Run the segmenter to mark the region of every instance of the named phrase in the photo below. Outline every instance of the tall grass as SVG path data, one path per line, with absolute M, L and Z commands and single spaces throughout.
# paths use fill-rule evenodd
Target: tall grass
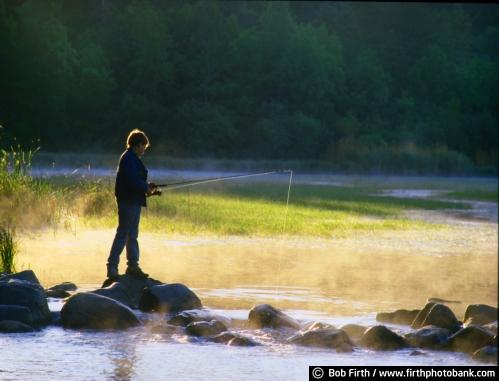
M 17 245 L 15 240 L 13 231 L 11 229 L 0 227 L 0 272 L 6 273 L 10 273 L 15 272 L 15 257 L 17 253 Z

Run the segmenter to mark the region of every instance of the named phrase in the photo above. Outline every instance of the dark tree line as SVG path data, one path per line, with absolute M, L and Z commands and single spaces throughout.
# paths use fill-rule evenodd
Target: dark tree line
M 307 2 L 61 0 L 0 0 L 0 121 L 3 137 L 14 136 L 24 145 L 39 137 L 43 150 L 66 151 L 117 150 L 130 128 L 144 128 L 153 142 L 154 153 L 185 157 L 201 157 L 272 159 L 309 159 L 348 163 L 363 160 L 390 162 L 412 152 L 444 152 L 458 161 L 497 169 L 499 102 L 499 8 L 498 4 Z

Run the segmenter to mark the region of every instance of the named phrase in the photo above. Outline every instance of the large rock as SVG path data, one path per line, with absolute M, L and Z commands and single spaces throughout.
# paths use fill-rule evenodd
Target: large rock
M 378 350 L 397 350 L 405 348 L 409 346 L 406 340 L 402 337 L 397 334 L 386 327 L 381 325 L 368 328 L 364 333 L 360 341 L 360 345 L 371 349 Z
M 441 304 L 435 304 L 429 311 L 422 324 L 422 327 L 432 325 L 450 330 L 451 332 L 455 332 L 461 328 L 461 324 L 456 317 L 450 308 L 445 305 Z
M 214 320 L 218 321 L 222 323 L 227 327 L 231 326 L 232 320 L 228 318 L 215 314 L 207 310 L 200 309 L 196 310 L 189 310 L 183 311 L 175 315 L 167 320 L 167 323 L 178 326 L 186 326 L 191 323 L 204 321 L 207 322 Z
M 8 281 L 12 279 L 14 279 L 28 282 L 40 285 L 40 283 L 34 272 L 31 270 L 25 270 L 20 272 L 12 274 L 8 274 L 0 277 L 0 281 Z
M 431 309 L 436 303 L 431 302 L 426 304 L 422 310 L 417 314 L 414 320 L 411 325 L 412 328 L 417 329 L 423 327 L 423 323 L 426 317 Z
M 213 320 L 209 322 L 205 321 L 200 321 L 191 323 L 186 326 L 186 333 L 192 336 L 204 337 L 213 336 L 217 335 L 227 330 L 227 326 L 220 322 L 221 321 Z
M 412 346 L 423 348 L 434 349 L 438 349 L 446 344 L 450 335 L 450 331 L 444 328 L 433 326 L 427 326 L 406 334 L 404 336 L 408 343 Z
M 382 322 L 405 325 L 411 325 L 414 320 L 420 311 L 421 310 L 412 310 L 400 309 L 393 312 L 378 313 L 376 316 L 376 320 Z
M 214 336 L 208 338 L 208 340 L 216 343 L 221 343 L 226 344 L 232 346 L 257 346 L 261 344 L 248 337 L 236 333 L 230 332 L 223 332 L 218 335 Z
M 263 304 L 253 307 L 249 312 L 249 325 L 253 328 L 263 328 L 268 327 L 276 329 L 286 327 L 296 329 L 300 329 L 300 324 L 294 319 L 285 314 L 281 311 L 267 304 Z
M 26 307 L 30 310 L 32 318 L 32 322 L 34 326 L 39 326 L 47 324 L 51 321 L 51 316 L 43 288 L 37 284 L 20 280 L 12 279 L 8 281 L 0 281 L 0 305 L 7 305 L 22 306 Z
M 473 359 L 485 363 L 497 365 L 497 346 L 489 345 L 479 349 L 473 353 Z
M 347 333 L 350 339 L 356 342 L 361 339 L 364 333 L 367 329 L 367 327 L 355 324 L 347 324 L 342 326 L 341 325 L 340 329 Z
M 61 311 L 61 323 L 65 328 L 80 329 L 123 329 L 139 325 L 140 323 L 138 319 L 130 308 L 121 303 L 110 298 L 92 293 L 77 293 L 67 299 Z
M 145 288 L 163 284 L 161 282 L 151 278 L 142 279 L 128 275 L 120 275 L 117 282 L 111 282 L 105 281 L 102 288 L 92 291 L 93 293 L 111 298 L 124 304 L 133 309 L 137 309 L 139 307 L 140 299 Z
M 343 330 L 331 328 L 319 329 L 309 330 L 300 332 L 292 336 L 288 340 L 289 343 L 305 346 L 332 348 L 342 352 L 351 352 L 353 349 L 353 345 L 348 336 Z
M 33 320 L 31 312 L 29 308 L 25 306 L 13 305 L 0 305 L 0 321 L 5 320 L 13 321 L 17 321 L 25 324 L 31 326 L 33 325 Z
M 28 325 L 18 321 L 7 320 L 4 320 L 0 321 L 0 333 L 21 333 L 32 332 L 35 330 L 30 326 Z
M 178 284 L 171 284 L 159 285 L 145 288 L 141 296 L 139 303 L 139 307 L 142 311 L 149 312 L 162 312 L 177 313 L 185 310 L 198 309 L 202 307 L 201 302 L 197 295 L 184 285 L 176 283 Z
M 56 289 L 54 290 L 45 290 L 45 294 L 47 298 L 56 298 L 63 299 L 68 297 L 72 295 L 68 292 L 64 290 L 60 289 Z
M 459 330 L 450 337 L 447 343 L 446 348 L 450 350 L 468 353 L 472 354 L 477 350 L 483 347 L 488 345 L 492 345 L 494 339 L 494 335 L 489 331 L 481 327 L 477 326 L 469 326 Z
M 46 291 L 61 290 L 68 292 L 77 290 L 77 286 L 74 283 L 70 282 L 64 282 L 50 287 L 46 289 Z
M 498 320 L 498 311 L 497 307 L 493 307 L 488 305 L 482 304 L 476 304 L 472 305 L 468 305 L 464 317 L 465 324 L 471 324 L 484 325 Z

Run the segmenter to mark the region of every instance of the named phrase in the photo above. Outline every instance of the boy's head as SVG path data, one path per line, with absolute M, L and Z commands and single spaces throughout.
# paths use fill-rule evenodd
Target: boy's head
M 134 129 L 129 133 L 126 144 L 127 144 L 127 148 L 135 148 L 141 145 L 144 145 L 146 149 L 149 145 L 149 141 L 148 138 L 143 131 L 142 131 L 138 129 Z

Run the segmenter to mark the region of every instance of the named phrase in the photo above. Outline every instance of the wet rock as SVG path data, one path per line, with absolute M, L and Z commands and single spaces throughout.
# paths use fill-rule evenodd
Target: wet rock
M 497 365 L 497 346 L 488 345 L 488 346 L 483 347 L 474 352 L 472 356 L 474 360 L 479 361 L 485 363 Z
M 14 279 L 29 282 L 35 284 L 40 285 L 40 283 L 34 272 L 31 270 L 25 270 L 20 272 L 12 274 L 8 274 L 1 277 L 0 276 L 0 281 L 4 281 L 6 282 L 12 279 Z
M 418 350 L 414 350 L 408 355 L 413 356 L 426 356 L 426 353 Z
M 50 287 L 45 291 L 60 290 L 66 291 L 68 292 L 77 290 L 77 286 L 74 283 L 70 282 L 64 282 Z
M 342 330 L 347 333 L 350 339 L 356 342 L 362 337 L 367 328 L 363 326 L 354 324 L 348 324 L 341 327 L 339 328 Z
M 413 332 L 408 333 L 404 336 L 408 343 L 412 346 L 423 348 L 438 349 L 445 345 L 450 335 L 450 331 L 444 328 L 433 326 L 428 326 L 419 329 Z
M 409 346 L 406 340 L 402 337 L 397 334 L 386 327 L 381 325 L 377 325 L 379 326 L 374 326 L 367 329 L 360 340 L 360 344 L 365 347 L 376 350 L 397 350 L 405 348 Z
M 58 289 L 54 290 L 45 290 L 45 293 L 46 297 L 63 299 L 70 296 L 72 295 L 68 292 L 64 290 Z
M 17 321 L 7 320 L 4 320 L 0 321 L 0 333 L 22 333 L 33 332 L 34 330 L 32 327 L 24 323 Z
M 459 330 L 450 337 L 446 345 L 446 349 L 462 352 L 473 354 L 477 350 L 483 347 L 488 345 L 492 345 L 494 337 L 489 331 L 478 326 L 469 326 Z
M 92 293 L 108 297 L 120 302 L 133 309 L 139 308 L 140 299 L 145 288 L 152 287 L 163 284 L 159 281 L 151 278 L 141 279 L 127 274 L 119 276 L 118 281 L 113 282 L 108 280 L 105 281 L 102 288 L 92 291 Z
M 142 293 L 139 303 L 139 308 L 145 312 L 166 312 L 173 313 L 180 312 L 185 310 L 198 309 L 202 307 L 201 302 L 197 295 L 184 285 L 176 283 L 177 284 L 159 285 L 151 287 L 146 287 Z
M 61 312 L 59 311 L 51 311 L 51 325 L 60 326 L 62 325 L 61 320 Z
M 238 336 L 235 333 L 226 331 L 214 336 L 211 337 L 207 340 L 217 343 L 221 343 L 226 344 L 231 340 Z
M 496 321 L 485 325 L 483 325 L 483 328 L 487 329 L 494 334 L 497 334 L 498 324 L 498 322 Z
M 331 348 L 336 349 L 342 352 L 351 352 L 353 349 L 353 344 L 346 333 L 339 329 L 329 328 L 319 329 L 321 328 L 312 330 L 302 331 L 290 337 L 287 341 L 290 343 L 305 346 L 318 347 Z
M 414 320 L 411 325 L 412 328 L 417 329 L 423 327 L 423 323 L 428 313 L 431 309 L 436 303 L 431 302 L 426 304 L 422 310 L 417 314 Z
M 249 312 L 249 325 L 253 328 L 261 328 L 268 327 L 276 329 L 284 327 L 292 328 L 297 330 L 300 329 L 300 324 L 294 319 L 290 317 L 281 311 L 267 304 L 264 304 L 253 307 Z
M 138 319 L 130 308 L 119 302 L 110 298 L 92 293 L 77 293 L 67 299 L 61 311 L 61 320 L 62 324 L 65 328 L 80 329 L 123 329 L 139 325 L 141 324 Z
M 320 329 L 336 329 L 336 327 L 330 324 L 322 322 L 311 322 L 304 325 L 301 330 L 304 331 Z
M 473 305 L 468 305 L 464 317 L 465 324 L 471 324 L 484 325 L 498 320 L 498 308 L 483 304 L 475 304 Z
M 30 310 L 32 318 L 33 326 L 41 326 L 49 323 L 51 319 L 49 309 L 43 288 L 39 285 L 31 282 L 13 279 L 7 281 L 0 281 L 0 305 L 7 305 L 22 306 L 26 307 Z
M 240 346 L 249 347 L 262 345 L 251 338 L 237 335 L 233 338 L 227 343 L 230 346 Z
M 0 321 L 5 320 L 13 321 L 17 321 L 25 324 L 30 326 L 33 325 L 33 320 L 31 312 L 29 308 L 25 306 L 13 305 L 0 305 Z
M 407 325 L 411 325 L 414 320 L 420 311 L 419 309 L 413 310 L 400 309 L 393 312 L 381 313 L 376 314 L 376 320 L 382 322 L 386 322 L 396 324 Z
M 442 304 L 435 304 L 429 311 L 427 315 L 422 324 L 423 328 L 425 326 L 432 325 L 450 330 L 451 332 L 455 332 L 461 328 L 461 324 L 456 317 L 450 308 Z
M 218 321 L 214 320 L 209 322 L 205 321 L 200 321 L 191 323 L 186 326 L 186 333 L 192 336 L 204 337 L 217 335 L 227 330 L 227 327 L 222 323 Z
M 216 320 L 222 323 L 227 327 L 231 326 L 232 321 L 228 318 L 213 313 L 207 310 L 200 309 L 192 310 L 183 311 L 177 314 L 170 318 L 166 323 L 179 326 L 186 326 L 191 323 L 195 322 Z
M 458 304 L 462 303 L 461 301 L 453 300 L 449 300 L 438 298 L 436 298 L 432 297 L 434 298 L 429 298 L 427 299 L 427 303 L 433 303 L 450 304 Z

